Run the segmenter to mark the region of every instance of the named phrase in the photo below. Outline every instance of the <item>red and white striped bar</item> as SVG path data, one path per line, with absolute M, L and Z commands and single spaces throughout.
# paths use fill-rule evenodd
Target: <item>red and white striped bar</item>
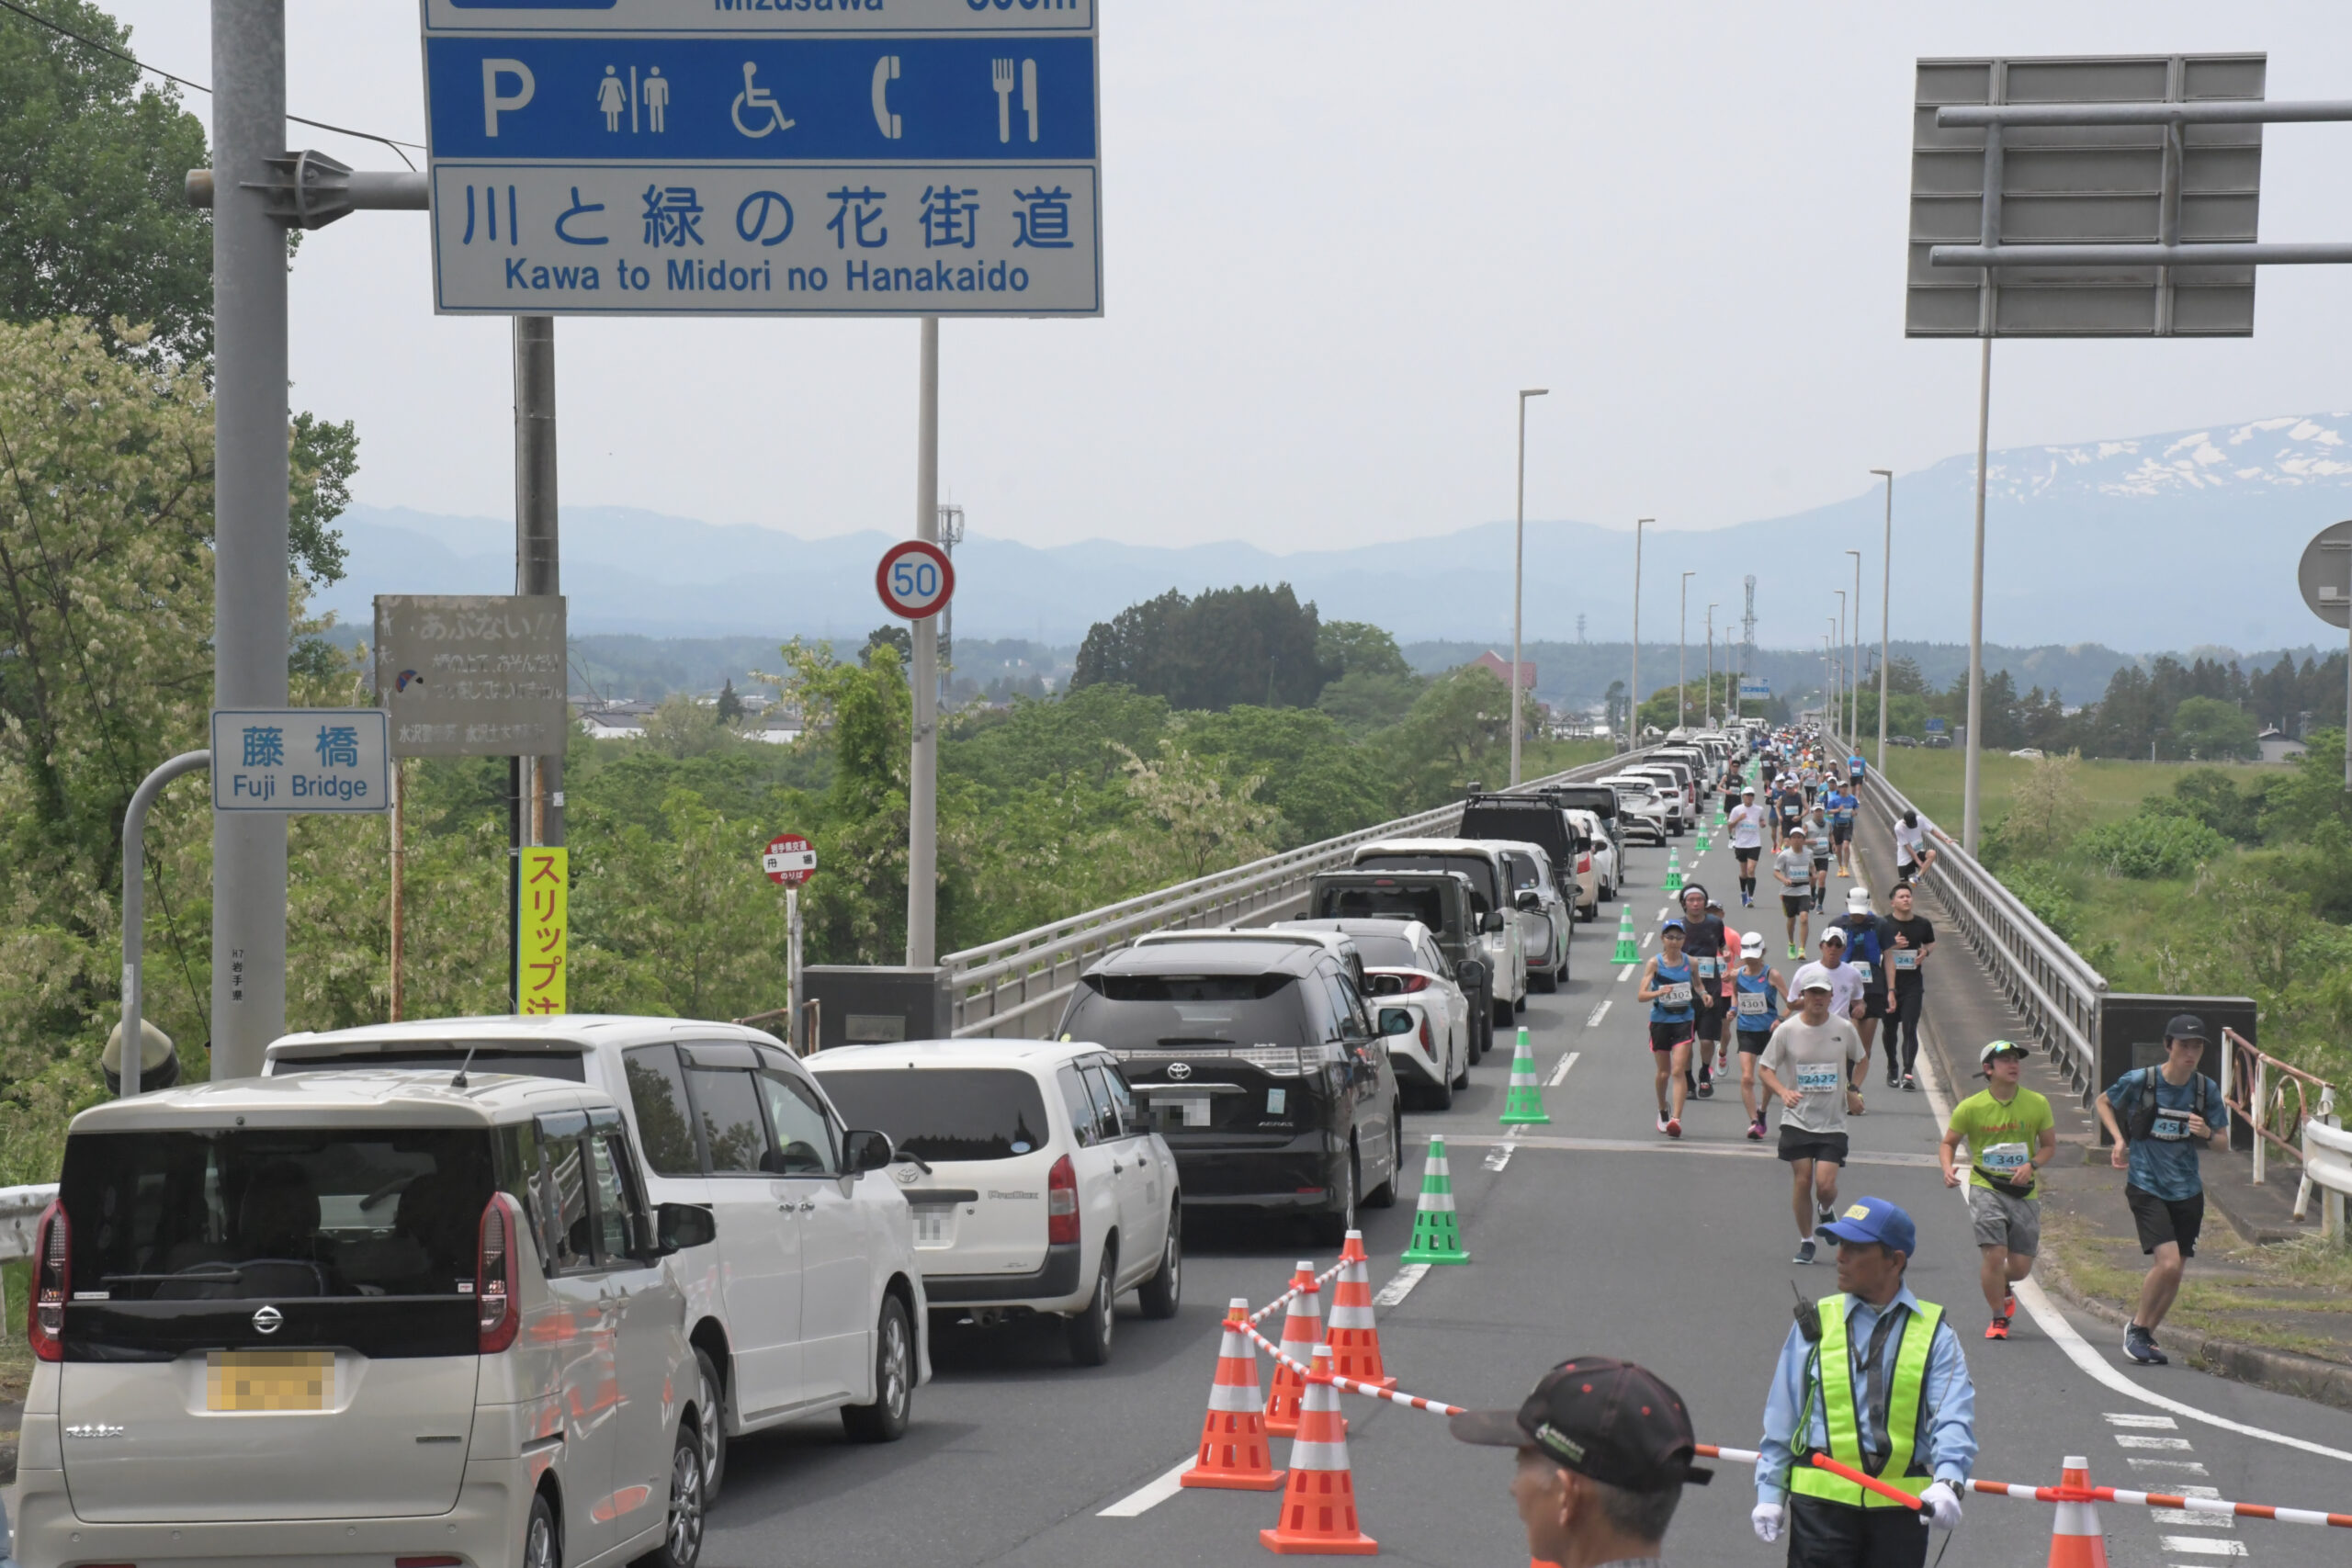
M 1976 1480 L 1969 1483 L 1973 1492 L 2036 1502 L 2111 1502 L 2123 1505 L 2181 1510 L 2205 1514 L 2324 1527 L 2352 1529 L 2352 1514 L 2336 1513 L 2117 1489 L 2104 1486 L 2083 1490 Z
M 1753 1465 L 1760 1461 L 1759 1451 L 1701 1444 L 1695 1444 L 1694 1449 L 1697 1455 L 1734 1462 Z
M 1261 1322 L 1275 1313 L 1286 1307 L 1298 1292 L 1297 1287 L 1292 1287 L 1263 1307 L 1250 1314 L 1249 1321 L 1254 1324 Z M 1318 1287 L 1331 1281 L 1346 1266 L 1344 1260 L 1315 1277 Z
M 1466 1408 L 1378 1387 L 1336 1374 L 1328 1374 L 1328 1382 L 1343 1391 L 1377 1398 L 1409 1407 L 1449 1416 L 1466 1413 Z M 1312 1371 L 1284 1354 L 1275 1343 L 1268 1339 L 1252 1325 L 1245 1325 L 1250 1337 L 1261 1347 L 1304 1375 Z

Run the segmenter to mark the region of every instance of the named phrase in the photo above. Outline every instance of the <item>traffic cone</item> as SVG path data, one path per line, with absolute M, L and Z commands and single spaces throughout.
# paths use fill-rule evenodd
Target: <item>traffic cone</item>
M 1508 1088 L 1506 1104 L 1499 1120 L 1501 1125 L 1548 1124 L 1551 1120 L 1543 1104 L 1541 1087 L 1536 1078 L 1528 1029 L 1523 1026 L 1519 1029 Z
M 1410 1245 L 1401 1257 L 1403 1262 L 1429 1264 L 1467 1264 L 1471 1260 L 1462 1243 L 1444 1143 L 1441 1137 L 1431 1137 L 1425 1168 L 1424 1182 L 1416 1213 Z
M 1708 852 L 1710 848 L 1710 839 L 1707 828 L 1702 824 L 1698 830 L 1694 842 L 1694 861 Z
M 1677 852 L 1670 848 L 1668 863 L 1661 889 L 1668 892 L 1679 892 L 1684 885 Z
M 2058 1502 L 2047 1568 L 2108 1568 L 2108 1560 L 2095 1502 Z M 2091 1485 L 2086 1456 L 2067 1456 L 2064 1461 L 2061 1487 L 2088 1493 Z
M 1306 1366 L 1316 1348 L 1324 1341 L 1320 1297 L 1311 1261 L 1298 1261 L 1281 1342 L 1283 1356 L 1276 1359 L 1263 1415 L 1267 1432 L 1289 1437 L 1298 1430 L 1300 1407 L 1305 1391 L 1305 1376 L 1293 1365 Z
M 1632 917 L 1631 908 L 1629 904 L 1621 908 L 1621 920 L 1611 963 L 1623 964 L 1639 962 L 1639 950 Z
M 1256 1349 L 1244 1332 L 1250 1304 L 1242 1298 L 1230 1303 L 1195 1466 L 1182 1474 L 1181 1486 L 1261 1491 L 1280 1489 L 1286 1473 L 1271 1466 L 1269 1439 L 1261 1405 Z
M 1337 1389 L 1330 1382 L 1330 1348 L 1322 1345 L 1315 1348 L 1297 1436 L 1294 1442 L 1284 1498 L 1276 1528 L 1260 1531 L 1261 1546 L 1277 1554 L 1324 1555 L 1376 1555 L 1377 1543 L 1360 1530 Z
M 1385 1372 L 1369 1280 L 1368 1258 L 1360 1231 L 1348 1231 L 1327 1326 L 1329 1343 L 1337 1374 L 1371 1385 L 1394 1389 L 1397 1380 Z

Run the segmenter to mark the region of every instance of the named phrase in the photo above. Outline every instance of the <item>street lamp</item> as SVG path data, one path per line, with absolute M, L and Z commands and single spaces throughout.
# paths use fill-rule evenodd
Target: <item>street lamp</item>
M 1687 600 L 1689 577 L 1696 574 L 1694 570 L 1685 570 L 1680 575 L 1680 609 L 1678 637 L 1678 728 L 1687 728 Z
M 1877 765 L 1883 777 L 1886 767 L 1889 643 L 1888 638 L 1891 595 L 1891 543 L 1893 474 L 1890 469 L 1871 469 L 1871 474 L 1884 478 L 1886 491 L 1884 540 L 1883 551 L 1882 630 L 1882 654 L 1879 671 L 1878 751 Z
M 1859 723 L 1859 634 L 1860 605 L 1860 580 L 1861 552 L 1858 549 L 1849 549 L 1845 552 L 1854 558 L 1854 587 L 1851 604 L 1853 614 L 1849 642 L 1848 682 L 1849 714 L 1847 730 L 1849 747 L 1857 744 L 1855 733 Z
M 1708 662 L 1705 692 L 1703 727 L 1711 730 L 1715 728 L 1713 708 L 1713 615 L 1718 605 L 1712 602 L 1707 608 Z
M 1512 661 L 1510 674 L 1510 716 L 1511 728 L 1510 778 L 1513 787 L 1521 782 L 1521 649 L 1524 536 L 1524 472 L 1526 411 L 1529 399 L 1549 394 L 1546 389 L 1521 389 L 1518 396 L 1518 470 L 1515 533 Z
M 1851 677 L 1843 667 L 1845 645 L 1845 619 L 1847 605 L 1847 591 L 1836 589 L 1835 593 L 1839 602 L 1839 609 L 1836 623 L 1837 640 L 1833 655 L 1833 676 L 1837 682 L 1837 691 L 1828 715 L 1830 733 L 1835 737 L 1842 718 L 1843 688 Z
M 1639 679 L 1639 615 L 1642 565 L 1642 530 L 1657 519 L 1640 517 L 1636 522 L 1636 545 L 1634 584 L 1632 659 L 1626 726 L 1627 750 L 1631 750 L 1638 738 Z

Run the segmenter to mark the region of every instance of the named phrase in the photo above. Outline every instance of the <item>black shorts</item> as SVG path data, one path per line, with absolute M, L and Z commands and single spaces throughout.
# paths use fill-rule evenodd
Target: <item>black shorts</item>
M 1734 852 L 1736 860 L 1740 863 L 1743 875 L 1752 875 L 1754 866 L 1762 852 L 1761 846 L 1741 846 L 1734 845 Z
M 1850 841 L 1852 834 L 1852 823 L 1832 823 L 1831 833 L 1833 844 L 1842 845 Z
M 1885 1019 L 1894 1016 L 1894 1010 L 1889 1004 L 1888 993 L 1883 990 L 1873 991 L 1866 989 L 1863 995 L 1864 1019 Z
M 1782 1123 L 1779 1131 L 1778 1158 L 1785 1162 L 1806 1160 L 1825 1161 L 1841 1167 L 1847 1162 L 1849 1148 L 1849 1134 L 1813 1133 Z
M 1822 855 L 1814 857 L 1811 863 L 1813 876 L 1816 879 L 1826 878 L 1833 867 L 1834 856 Z
M 1811 908 L 1811 896 L 1809 892 L 1784 892 L 1782 896 L 1784 914 L 1791 917 L 1808 912 Z
M 1693 1025 L 1694 1032 L 1699 1036 L 1712 1041 L 1720 1040 L 1723 1025 L 1729 1012 L 1729 1008 L 1719 999 L 1713 1005 L 1697 1006 Z
M 1768 1047 L 1771 1035 L 1770 1030 L 1757 1031 L 1741 1028 L 1736 1032 L 1736 1048 L 1741 1054 L 1759 1055 Z
M 2204 1217 L 2205 1199 L 2201 1192 L 2184 1200 L 2165 1200 L 2127 1182 L 2126 1200 L 2135 1221 L 2143 1254 L 2151 1254 L 2165 1242 L 2177 1243 L 2183 1259 L 2193 1257 Z
M 1677 1046 L 1690 1043 L 1693 1038 L 1693 1023 L 1690 1021 L 1653 1021 L 1649 1026 L 1651 1048 L 1657 1054 L 1668 1054 Z

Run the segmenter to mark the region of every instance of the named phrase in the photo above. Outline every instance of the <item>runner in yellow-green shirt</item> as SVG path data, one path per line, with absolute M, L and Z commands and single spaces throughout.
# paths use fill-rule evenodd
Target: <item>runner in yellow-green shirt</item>
M 1962 1100 L 1953 1111 L 1938 1154 L 1947 1187 L 1958 1187 L 1963 1179 L 1955 1163 L 1958 1147 L 1964 1142 L 1969 1148 L 1968 1197 L 1980 1252 L 1980 1286 L 1993 1315 L 1984 1337 L 2005 1340 L 2017 1308 L 2015 1285 L 2029 1274 L 2039 1248 L 2040 1224 L 2037 1171 L 2056 1156 L 2054 1117 L 2046 1097 L 2020 1087 L 2019 1074 L 2026 1049 L 2011 1041 L 1992 1041 L 1979 1055 L 1989 1088 Z

